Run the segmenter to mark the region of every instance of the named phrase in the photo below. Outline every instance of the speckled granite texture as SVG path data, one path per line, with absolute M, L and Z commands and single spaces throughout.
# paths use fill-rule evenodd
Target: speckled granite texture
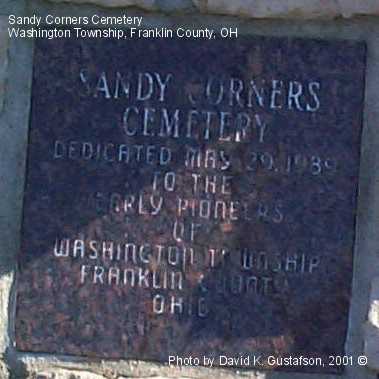
M 326 367 L 291 367 L 295 371 L 337 372 L 342 368 L 328 364 L 328 355 L 344 355 L 350 293 L 363 100 L 365 49 L 362 43 L 240 37 L 235 40 L 187 41 L 171 40 L 149 41 L 66 40 L 38 41 L 35 51 L 31 123 L 17 297 L 16 342 L 19 350 L 112 358 L 131 358 L 167 362 L 170 355 L 214 358 L 217 365 L 219 355 L 262 355 L 323 357 Z M 164 172 L 175 172 L 175 188 L 163 190 L 160 179 Z M 196 226 L 194 239 L 187 232 L 173 239 L 175 225 Z M 195 149 L 208 158 L 191 164 L 189 152 Z M 163 123 L 177 110 L 178 123 L 169 127 Z M 233 365 L 251 369 L 253 362 L 238 362 Z M 213 211 L 197 207 L 205 202 Z M 263 360 L 260 368 L 273 368 Z M 154 175 L 160 174 L 155 190 Z

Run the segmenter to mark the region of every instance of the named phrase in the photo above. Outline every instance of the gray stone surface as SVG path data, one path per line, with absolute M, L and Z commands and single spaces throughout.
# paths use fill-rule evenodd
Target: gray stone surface
M 365 354 L 368 359 L 368 365 L 372 370 L 379 371 L 379 329 L 369 323 L 365 328 Z
M 156 0 L 76 0 L 70 1 L 72 0 L 49 0 L 57 3 L 65 3 L 88 4 L 94 4 L 99 5 L 105 7 L 116 7 L 137 6 L 143 9 L 150 10 L 157 9 Z
M 0 114 L 0 139 L 1 143 L 0 154 L 0 236 L 1 240 L 0 265 L 0 355 L 4 355 L 10 345 L 9 331 L 13 320 L 12 314 L 14 303 L 10 295 L 13 285 L 16 257 L 15 253 L 19 247 L 19 240 L 16 236 L 20 234 L 21 211 L 23 192 L 24 162 L 25 164 L 30 92 L 30 85 L 32 56 L 31 41 L 17 41 L 17 43 L 10 43 L 7 54 L 8 58 L 6 85 L 6 90 L 3 97 L 3 108 Z M 0 56 L 0 62 L 4 59 Z
M 93 4 L 98 5 L 105 8 L 120 8 L 130 6 L 138 7 L 138 8 L 151 11 L 152 10 L 172 13 L 178 11 L 186 12 L 193 11 L 197 9 L 196 5 L 190 0 L 72 0 L 49 0 L 54 3 L 75 4 Z
M 218 13 L 223 14 L 257 18 L 276 18 L 280 17 L 305 19 L 322 18 L 351 17 L 355 15 L 379 15 L 379 2 L 375 0 L 305 0 L 232 0 L 193 0 L 194 5 L 202 12 L 207 13 Z M 134 6 L 149 10 L 156 9 L 161 9 L 162 0 L 49 0 L 53 2 L 68 2 L 80 4 L 95 4 L 104 7 L 117 7 Z M 167 4 L 174 4 L 173 8 L 164 5 L 163 9 L 172 11 L 178 8 L 185 8 L 185 4 L 189 1 L 181 0 L 170 0 Z
M 8 55 L 9 40 L 7 32 L 7 20 L 6 16 L 0 16 L 0 112 L 2 111 L 4 102 L 5 89 L 7 81 Z
M 78 374 L 80 379 L 92 379 L 80 375 L 97 375 L 96 379 L 147 378 L 208 378 L 229 379 L 235 378 L 268 379 L 376 379 L 377 375 L 373 370 L 358 366 L 347 367 L 343 376 L 250 372 L 231 370 L 212 370 L 200 368 L 172 368 L 154 363 L 130 361 L 94 361 L 83 358 L 37 354 L 17 353 L 12 346 L 13 334 L 14 293 L 9 301 L 15 269 L 16 256 L 19 246 L 19 239 L 28 120 L 30 101 L 32 62 L 32 41 L 12 40 L 9 49 L 9 62 L 7 70 L 7 89 L 4 99 L 4 108 L 0 115 L 0 237 L 1 244 L 0 261 L 0 353 L 9 365 L 13 379 L 36 378 L 37 374 L 52 374 L 62 373 L 72 379 Z M 372 335 L 366 342 L 366 352 L 373 352 L 370 365 L 374 369 L 378 348 L 375 342 L 378 338 L 375 318 L 370 314 L 371 323 L 366 323 L 370 300 L 371 281 L 379 275 L 379 82 L 379 23 L 377 18 L 365 18 L 346 21 L 340 20 L 330 22 L 322 21 L 254 21 L 243 19 L 194 15 L 190 16 L 169 16 L 147 13 L 145 17 L 145 25 L 163 25 L 214 26 L 238 26 L 241 34 L 286 35 L 305 37 L 366 40 L 368 49 L 365 114 L 363 137 L 356 249 L 352 300 L 347 347 L 347 353 L 355 358 L 364 353 L 365 336 Z M 99 8 L 50 3 L 42 1 L 29 1 L 27 13 L 55 13 L 61 15 L 100 12 Z M 19 6 L 18 0 L 0 0 L 0 13 Z M 203 1 L 200 5 L 204 11 L 221 12 L 218 6 Z M 165 1 L 168 10 L 183 3 Z M 0 379 L 7 376 L 6 366 L 0 366 Z M 362 6 L 370 3 L 351 0 L 350 4 L 358 3 Z M 119 14 L 120 10 L 109 10 L 109 14 Z M 372 347 L 367 345 L 367 341 L 373 341 Z M 376 0 L 372 5 L 379 5 Z
M 363 0 L 359 1 L 355 0 L 287 0 L 235 0 L 231 1 L 227 0 L 194 0 L 197 6 L 204 12 L 238 15 L 247 17 L 260 18 L 298 18 L 303 19 L 322 18 L 351 17 L 355 15 L 375 15 L 379 14 L 379 2 L 376 0 Z
M 25 0 L 1 0 L 0 3 L 0 15 L 2 14 L 6 15 L 12 13 L 23 14 L 24 12 L 25 4 Z
M 190 0 L 156 0 L 156 4 L 159 9 L 160 10 L 164 12 L 189 11 L 194 11 L 196 8 L 192 1 Z

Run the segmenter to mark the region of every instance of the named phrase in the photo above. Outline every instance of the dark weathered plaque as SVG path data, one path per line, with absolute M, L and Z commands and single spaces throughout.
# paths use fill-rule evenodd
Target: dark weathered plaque
M 323 372 L 338 372 L 341 368 L 330 364 L 329 356 L 344 354 L 351 286 L 364 80 L 365 45 L 355 42 L 255 37 L 232 40 L 51 40 L 40 40 L 36 42 L 30 132 L 17 297 L 16 337 L 18 350 L 67 354 L 107 358 L 130 358 L 179 363 L 182 358 L 193 359 L 192 364 L 210 365 L 204 358 L 215 358 L 214 365 Z M 322 366 L 304 361 L 322 357 Z M 273 357 L 299 359 L 291 361 L 273 361 Z

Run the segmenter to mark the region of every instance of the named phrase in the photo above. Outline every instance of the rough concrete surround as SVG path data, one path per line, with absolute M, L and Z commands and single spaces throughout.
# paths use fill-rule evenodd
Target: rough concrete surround
M 379 339 L 379 279 L 378 277 L 372 280 L 369 311 L 368 319 L 366 327 L 365 342 L 365 353 L 369 360 L 369 366 L 374 369 L 379 371 L 379 347 L 378 343 Z
M 379 14 L 379 2 L 376 0 L 365 0 L 361 1 L 351 0 L 250 0 L 237 0 L 233 1 L 223 0 L 193 0 L 194 5 L 203 13 L 213 13 L 229 15 L 233 15 L 256 18 L 296 18 L 303 19 L 326 18 L 332 18 L 341 17 L 348 18 L 359 15 L 375 15 Z M 96 4 L 105 7 L 119 7 L 134 6 L 149 10 L 160 9 L 162 2 L 158 0 L 54 0 L 50 0 L 54 2 L 68 2 L 80 4 Z
M 269 1 L 263 0 L 238 0 L 234 1 L 220 0 L 195 0 L 199 8 L 204 12 L 213 12 L 217 13 L 259 18 L 301 18 L 305 19 L 320 18 L 333 18 L 340 17 L 349 18 L 358 15 L 374 15 L 379 13 L 379 2 L 375 0 L 360 1 L 350 0 L 283 0 L 273 0 Z
M 167 0 L 46 0 L 12 1 L 0 0 L 0 81 L 0 292 L 0 378 L 55 379 L 100 379 L 153 378 L 158 379 L 175 378 L 230 379 L 234 378 L 269 379 L 376 379 L 379 372 L 379 150 L 379 19 L 379 0 L 364 1 L 352 0 L 284 0 L 196 0 L 192 2 L 184 0 L 171 1 Z M 33 50 L 33 40 L 9 40 L 7 36 L 7 14 L 14 13 L 28 15 L 36 14 L 79 15 L 97 13 L 117 15 L 126 10 L 131 15 L 144 15 L 144 24 L 161 26 L 184 25 L 190 27 L 204 27 L 237 26 L 241 34 L 251 35 L 296 36 L 307 38 L 346 39 L 365 41 L 367 45 L 367 69 L 363 137 L 362 148 L 357 230 L 354 263 L 354 275 L 346 353 L 356 358 L 365 353 L 368 357 L 368 367 L 347 367 L 342 376 L 312 374 L 314 375 L 198 368 L 173 368 L 166 365 L 139 361 L 110 361 L 44 354 L 18 353 L 14 347 L 14 320 L 15 302 L 14 283 L 17 278 L 17 268 L 16 257 L 18 253 L 30 105 Z
M 119 7 L 136 6 L 142 9 L 148 10 L 157 9 L 157 5 L 155 0 L 140 0 L 142 1 L 136 0 L 77 0 L 72 3 L 81 4 L 94 4 L 99 5 L 105 7 Z M 60 3 L 61 2 L 67 2 L 64 0 L 52 0 L 52 2 Z

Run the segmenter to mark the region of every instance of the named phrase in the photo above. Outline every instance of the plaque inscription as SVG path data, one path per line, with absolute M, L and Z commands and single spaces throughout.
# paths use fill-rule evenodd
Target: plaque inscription
M 251 368 L 253 356 L 322 358 L 326 366 L 270 364 L 266 359 L 257 368 L 336 372 L 341 368 L 327 364 L 329 355 L 343 355 L 347 326 L 351 282 L 364 82 L 365 46 L 357 42 L 247 37 L 232 41 L 171 41 L 37 40 L 35 52 L 32 105 L 17 298 L 16 337 L 18 350 L 114 358 L 133 358 L 168 362 L 169 356 L 215 359 L 214 366 L 224 366 L 219 357 L 237 358 L 228 365 Z

